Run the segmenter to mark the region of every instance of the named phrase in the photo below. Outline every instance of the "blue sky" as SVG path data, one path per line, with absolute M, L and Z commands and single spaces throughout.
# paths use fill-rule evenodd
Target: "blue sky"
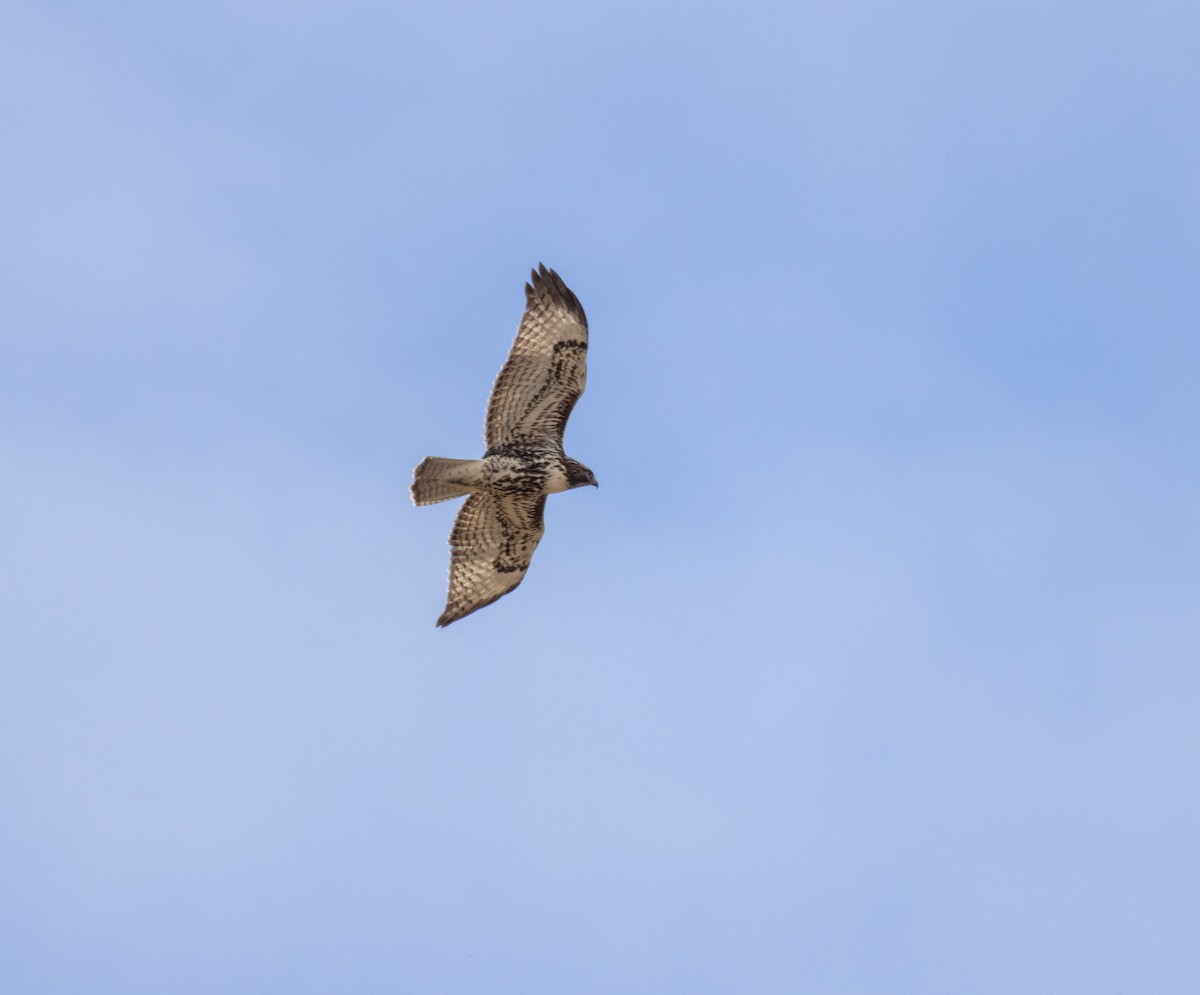
M 1200 464 L 1196 452 L 1200 363 L 1200 17 L 1194 4 L 1041 2 L 739 4 L 17 3 L 0 12 L 0 260 L 0 657 L 0 988 L 23 992 L 921 992 L 1192 992 L 1200 985 Z M 546 538 L 520 591 L 440 632 L 452 505 L 413 509 L 405 489 L 424 455 L 478 456 L 486 394 L 516 329 L 529 267 L 554 265 L 590 314 L 589 389 L 568 426 L 568 451 L 595 470 L 602 486 L 552 498 Z

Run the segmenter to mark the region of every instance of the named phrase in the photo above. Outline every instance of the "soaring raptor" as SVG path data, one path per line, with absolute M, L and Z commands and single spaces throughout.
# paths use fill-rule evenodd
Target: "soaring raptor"
M 563 434 L 566 422 L 586 383 L 587 321 L 581 304 L 555 271 L 540 264 L 525 287 L 527 305 L 510 352 L 493 386 L 485 423 L 485 455 L 472 461 L 428 456 L 415 469 L 411 493 L 416 506 L 468 495 L 450 534 L 451 557 L 448 600 L 437 625 L 443 627 L 497 600 L 521 584 L 544 530 L 543 513 L 547 495 L 585 485 L 598 486 L 592 471 L 563 453 Z

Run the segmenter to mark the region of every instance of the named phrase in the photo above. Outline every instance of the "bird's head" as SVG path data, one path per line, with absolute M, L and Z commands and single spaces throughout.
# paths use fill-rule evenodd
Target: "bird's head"
M 564 461 L 569 488 L 573 488 L 588 485 L 599 487 L 593 473 L 589 468 L 574 460 L 568 458 Z

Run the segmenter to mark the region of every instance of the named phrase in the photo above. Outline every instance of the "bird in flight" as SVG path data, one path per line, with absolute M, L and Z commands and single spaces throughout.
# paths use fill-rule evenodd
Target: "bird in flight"
M 507 359 L 494 383 L 485 420 L 485 455 L 473 460 L 427 457 L 414 469 L 411 490 L 414 503 L 419 506 L 468 495 L 450 534 L 451 558 L 447 604 L 436 624 L 442 628 L 499 599 L 521 584 L 544 530 L 543 513 L 547 495 L 586 485 L 598 486 L 591 469 L 564 454 L 563 433 L 568 417 L 586 385 L 587 320 L 580 302 L 555 271 L 540 264 L 525 287 L 526 308 Z

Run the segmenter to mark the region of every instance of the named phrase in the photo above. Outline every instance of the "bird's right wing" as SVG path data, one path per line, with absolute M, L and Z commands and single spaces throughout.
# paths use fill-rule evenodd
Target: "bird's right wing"
M 554 271 L 540 264 L 526 287 L 527 305 L 510 353 L 493 386 L 485 424 L 485 440 L 487 447 L 513 443 L 531 442 L 561 446 L 566 421 L 586 385 L 587 319 L 577 298 Z

